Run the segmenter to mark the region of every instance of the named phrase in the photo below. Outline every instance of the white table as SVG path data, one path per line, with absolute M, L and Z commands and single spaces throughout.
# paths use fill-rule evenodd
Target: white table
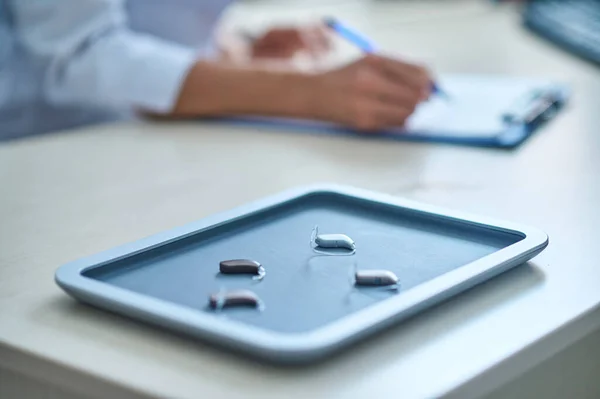
M 484 395 L 600 328 L 600 265 L 595 252 L 600 241 L 600 112 L 600 73 L 598 68 L 574 58 L 523 30 L 512 7 L 497 8 L 484 2 L 386 2 L 356 0 L 346 7 L 332 5 L 310 8 L 290 2 L 286 14 L 299 7 L 305 12 L 335 12 L 366 31 L 385 48 L 429 61 L 440 72 L 475 72 L 542 75 L 570 81 L 576 94 L 567 110 L 520 149 L 508 151 L 306 135 L 200 123 L 158 123 L 118 124 L 54 134 L 0 145 L 0 385 L 7 392 L 43 392 L 57 396 L 220 398 L 392 397 L 415 398 L 441 396 L 463 398 Z M 164 230 L 284 189 L 319 181 L 334 181 L 450 207 L 538 226 L 550 234 L 551 246 L 534 261 L 427 312 L 324 363 L 301 369 L 274 368 L 248 361 L 187 339 L 73 302 L 53 283 L 53 273 L 60 264 Z M 238 18 L 258 6 L 275 13 L 265 2 L 245 5 L 231 14 Z

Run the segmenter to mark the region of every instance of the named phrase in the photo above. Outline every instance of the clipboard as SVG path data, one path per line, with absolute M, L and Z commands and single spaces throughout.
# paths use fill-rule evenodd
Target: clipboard
M 358 135 L 371 139 L 387 139 L 405 141 L 432 142 L 473 146 L 511 149 L 519 146 L 544 124 L 556 116 L 568 100 L 570 93 L 566 85 L 535 78 L 486 75 L 446 75 L 438 79 L 450 98 L 447 99 L 433 95 L 429 100 L 421 104 L 403 127 L 370 134 L 366 134 L 341 126 L 327 123 L 289 119 L 244 117 L 227 118 L 227 123 L 258 126 L 264 128 L 316 134 Z

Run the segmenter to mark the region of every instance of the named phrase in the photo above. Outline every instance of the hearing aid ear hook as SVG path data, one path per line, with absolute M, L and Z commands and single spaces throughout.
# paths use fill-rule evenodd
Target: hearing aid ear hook
M 356 246 L 354 241 L 348 236 L 344 234 L 318 234 L 318 225 L 316 225 L 311 232 L 310 247 L 315 252 L 323 255 L 336 256 L 348 256 L 353 255 L 356 251 Z M 335 253 L 324 251 L 322 249 L 346 249 L 351 252 L 346 253 Z

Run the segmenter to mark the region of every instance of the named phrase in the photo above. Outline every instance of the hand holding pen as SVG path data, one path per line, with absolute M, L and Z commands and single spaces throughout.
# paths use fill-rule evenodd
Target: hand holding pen
M 343 38 L 360 49 L 365 53 L 370 54 L 375 53 L 377 50 L 375 45 L 365 37 L 356 31 L 346 26 L 336 19 L 329 17 L 323 20 L 324 24 Z M 443 91 L 440 88 L 433 80 L 431 83 L 431 89 L 432 93 L 440 95 L 448 99 L 447 94 Z
M 347 65 L 326 71 L 313 70 L 309 72 L 297 69 L 291 64 L 285 68 L 280 65 L 274 66 L 269 63 L 258 63 L 253 59 L 236 63 L 229 60 L 199 60 L 190 70 L 183 83 L 181 91 L 171 115 L 178 117 L 186 117 L 236 115 L 255 115 L 318 120 L 335 123 L 362 131 L 371 132 L 402 126 L 419 104 L 431 95 L 431 78 L 426 68 L 367 51 L 363 57 Z M 274 56 L 270 48 L 266 55 Z
M 417 105 L 428 98 L 431 92 L 429 74 L 424 68 L 379 55 L 367 54 L 362 58 L 344 67 L 320 74 L 316 78 L 320 83 L 320 95 L 315 98 L 315 109 L 317 119 L 329 120 L 348 125 L 365 132 L 374 132 L 403 125 L 406 120 L 415 110 Z
M 374 53 L 376 48 L 366 39 L 333 20 L 329 19 L 324 22 L 338 34 L 350 41 L 363 50 L 366 54 L 360 59 L 343 67 L 316 75 L 320 88 L 314 102 L 315 118 L 332 121 L 351 126 L 362 131 L 374 132 L 403 125 L 408 117 L 414 112 L 418 104 L 428 99 L 432 92 L 432 80 L 427 70 L 423 67 Z

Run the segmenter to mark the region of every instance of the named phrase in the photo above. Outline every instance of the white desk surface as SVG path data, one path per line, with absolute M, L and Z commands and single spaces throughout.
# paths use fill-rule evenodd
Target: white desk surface
M 97 397 L 138 396 L 226 398 L 389 397 L 472 397 L 490 390 L 600 326 L 600 263 L 596 254 L 600 238 L 600 69 L 559 50 L 524 30 L 512 8 L 496 8 L 484 2 L 385 2 L 358 0 L 338 10 L 340 15 L 367 31 L 386 48 L 430 61 L 438 72 L 473 72 L 539 75 L 568 80 L 575 90 L 572 102 L 562 114 L 517 151 L 493 150 L 271 132 L 198 123 L 118 124 L 0 144 L 0 365 L 78 392 Z M 185 338 L 75 303 L 53 283 L 53 273 L 60 264 L 176 226 L 287 188 L 322 181 L 333 181 L 534 225 L 546 230 L 552 240 L 549 248 L 534 261 L 415 318 L 324 363 L 298 370 L 263 366 Z M 242 5 L 237 11 L 241 15 L 254 7 L 267 7 L 263 3 Z M 310 12 L 329 12 L 335 5 L 309 8 Z M 291 1 L 286 13 L 303 6 Z

